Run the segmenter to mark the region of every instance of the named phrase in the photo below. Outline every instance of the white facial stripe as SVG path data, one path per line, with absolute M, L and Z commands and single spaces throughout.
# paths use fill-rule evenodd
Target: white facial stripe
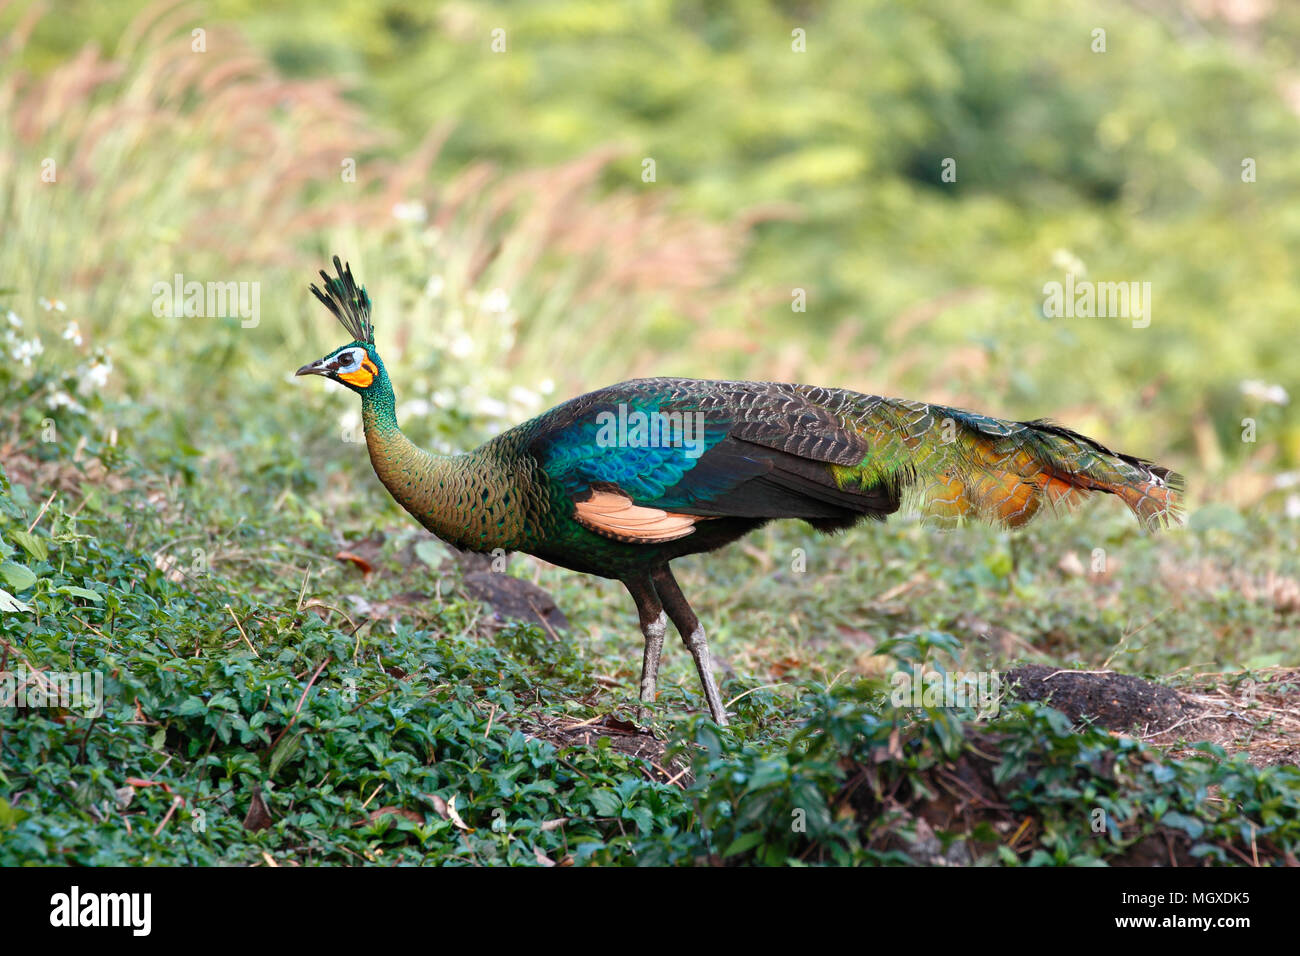
M 333 370 L 337 373 L 348 373 L 353 372 L 360 368 L 362 361 L 366 355 L 365 351 L 360 349 L 352 349 L 340 353 L 335 357 Z

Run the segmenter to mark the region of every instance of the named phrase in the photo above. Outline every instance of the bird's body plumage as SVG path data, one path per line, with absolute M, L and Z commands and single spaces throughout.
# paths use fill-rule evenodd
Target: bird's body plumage
M 1108 449 L 1091 439 L 1046 421 L 1014 422 L 938 405 L 813 386 L 755 382 L 654 378 L 619 383 L 575 398 L 501 434 L 468 454 L 445 456 L 426 453 L 407 440 L 398 427 L 392 385 L 374 349 L 368 298 L 336 260 L 339 278 L 325 276 L 328 294 L 313 289 L 358 341 L 301 370 L 340 379 L 361 393 L 367 442 L 374 470 L 396 500 L 427 529 L 460 549 L 521 551 L 573 570 L 622 580 L 636 600 L 647 642 L 641 697 L 653 696 L 665 610 L 681 631 L 696 660 L 715 720 L 726 720 L 709 668 L 703 632 L 669 572 L 667 563 L 681 556 L 714 550 L 777 518 L 801 518 L 821 531 L 835 531 L 909 507 L 944 525 L 977 518 L 1017 528 L 1043 511 L 1072 506 L 1091 493 L 1111 493 L 1123 499 L 1146 529 L 1178 521 L 1183 479 L 1165 468 Z
M 615 385 L 577 397 L 494 438 L 470 454 L 440 457 L 421 453 L 400 434 L 390 400 L 364 399 L 368 446 L 377 473 L 404 508 L 430 530 L 462 549 L 524 551 L 572 569 L 617 579 L 687 554 L 712 550 L 775 518 L 802 518 L 822 530 L 838 530 L 865 518 L 884 518 L 908 502 L 941 525 L 975 517 L 1017 528 L 1042 510 L 1071 504 L 1091 491 L 1123 496 L 1145 525 L 1153 528 L 1176 517 L 1178 482 L 1167 470 L 1109 449 L 1051 423 L 1003 421 L 953 408 L 834 389 L 787 384 L 646 378 Z M 581 503 L 599 494 L 626 498 L 634 508 L 684 517 L 667 540 L 582 520 Z

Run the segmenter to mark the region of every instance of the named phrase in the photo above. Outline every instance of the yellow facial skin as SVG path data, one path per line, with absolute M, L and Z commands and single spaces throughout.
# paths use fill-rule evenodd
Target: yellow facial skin
M 359 388 L 368 388 L 373 382 L 378 370 L 368 357 L 363 359 L 360 368 L 352 372 L 337 374 L 340 380 Z

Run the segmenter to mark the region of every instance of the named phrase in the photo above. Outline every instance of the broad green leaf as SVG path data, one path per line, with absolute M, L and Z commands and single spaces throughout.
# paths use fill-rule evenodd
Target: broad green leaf
M 103 596 L 95 591 L 77 586 L 66 585 L 52 589 L 57 593 L 65 594 L 93 601 L 98 603 L 104 600 Z
M 598 816 L 607 817 L 613 817 L 618 815 L 622 806 L 622 801 L 616 794 L 609 790 L 596 790 L 591 795 L 591 801 L 594 809 Z
M 10 829 L 31 815 L 29 812 L 21 809 L 12 807 L 6 800 L 0 798 L 0 829 Z
M 0 563 L 0 578 L 16 591 L 23 591 L 33 586 L 37 580 L 36 574 L 26 567 L 11 561 Z
M 762 830 L 754 830 L 735 839 L 726 849 L 723 854 L 724 857 L 729 857 L 753 848 L 763 841 L 765 834 Z
M 7 533 L 11 539 L 39 561 L 48 560 L 48 547 L 45 539 L 31 533 L 20 530 L 13 530 Z
M 278 744 L 270 759 L 267 777 L 268 780 L 273 779 L 284 762 L 294 755 L 300 747 L 302 734 L 293 734 L 282 741 Z

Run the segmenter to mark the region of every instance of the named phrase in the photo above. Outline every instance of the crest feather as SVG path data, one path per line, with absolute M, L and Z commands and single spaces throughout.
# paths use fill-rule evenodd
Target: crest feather
M 349 264 L 345 265 L 336 254 L 332 261 L 339 276 L 331 277 L 323 269 L 320 273 L 325 285 L 324 292 L 313 283 L 310 287 L 311 291 L 329 310 L 356 341 L 374 345 L 373 327 L 370 320 L 371 302 L 364 287 L 358 287 L 353 277 Z

